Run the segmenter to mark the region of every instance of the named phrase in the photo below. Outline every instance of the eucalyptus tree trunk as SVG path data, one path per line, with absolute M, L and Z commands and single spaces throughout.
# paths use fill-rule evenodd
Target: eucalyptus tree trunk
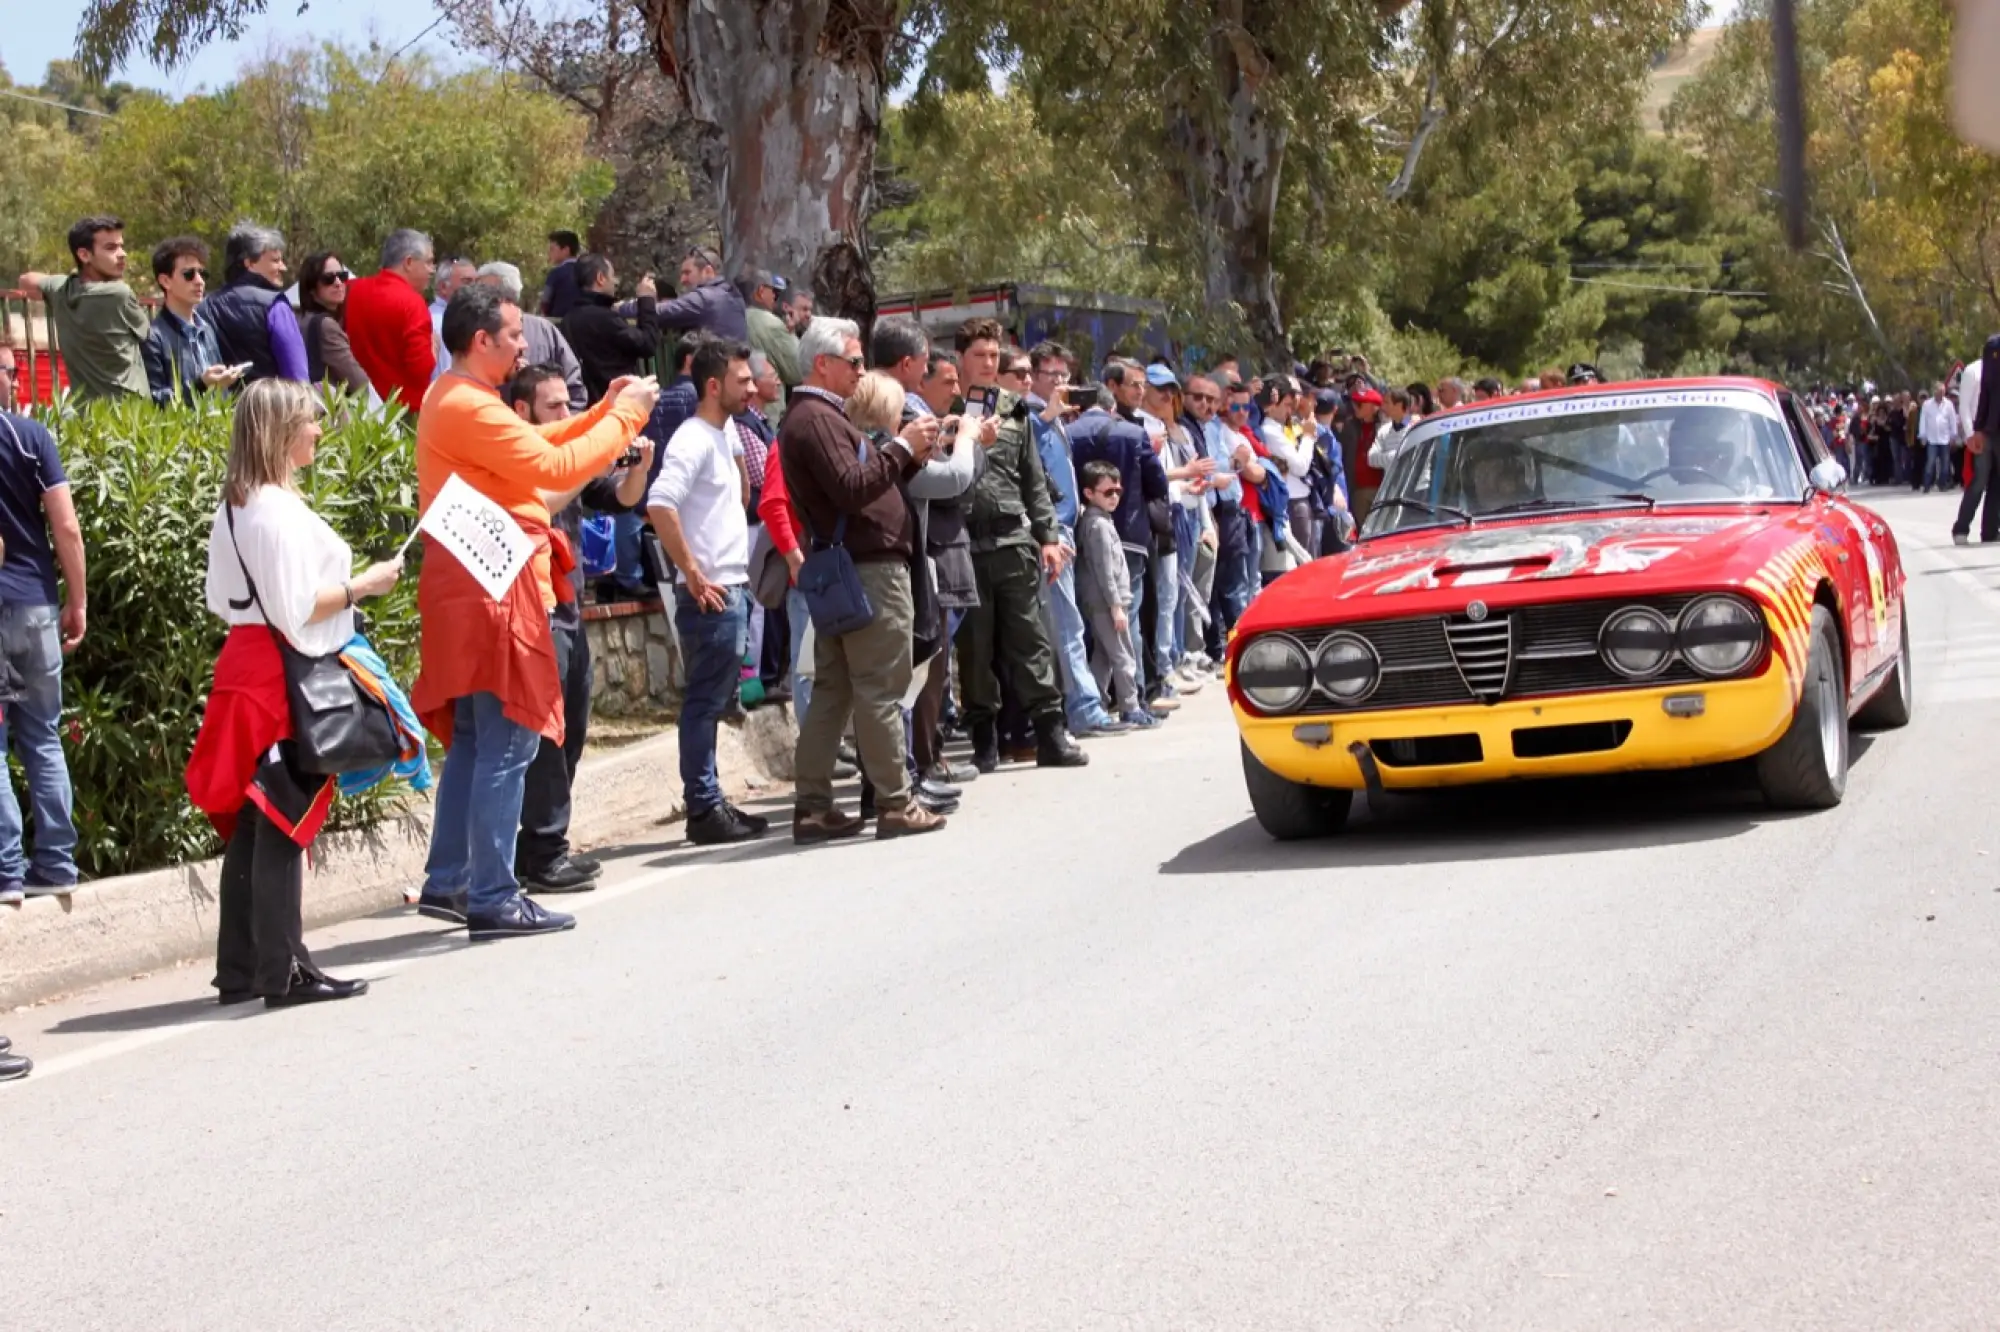
M 1259 99 L 1260 86 L 1270 73 L 1253 47 L 1220 27 L 1210 38 L 1212 86 L 1172 100 L 1168 115 L 1169 136 L 1175 149 L 1175 173 L 1196 227 L 1206 306 L 1213 311 L 1235 307 L 1269 365 L 1290 367 L 1292 354 L 1277 296 L 1273 263 L 1274 227 L 1288 129 Z
M 895 0 L 645 0 L 649 31 L 659 67 L 679 88 L 691 115 L 717 131 L 706 165 L 716 190 L 727 273 L 752 264 L 809 282 L 823 311 L 871 323 L 876 303 L 865 229 L 873 202 L 874 164 L 883 108 L 886 55 L 898 16 Z

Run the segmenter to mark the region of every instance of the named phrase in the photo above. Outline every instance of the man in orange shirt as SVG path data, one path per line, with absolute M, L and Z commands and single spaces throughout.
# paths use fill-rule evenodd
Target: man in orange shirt
M 420 718 L 450 746 L 435 800 L 431 849 L 418 910 L 424 915 L 466 924 L 473 940 L 545 933 L 573 928 L 574 917 L 546 911 L 521 892 L 513 869 L 526 772 L 544 736 L 560 744 L 565 726 L 549 617 L 561 593 L 574 595 L 567 574 L 575 557 L 551 529 L 547 498 L 602 474 L 625 453 L 650 415 L 659 390 L 653 379 L 620 379 L 589 413 L 537 427 L 522 420 L 499 394 L 526 348 L 517 299 L 494 287 L 472 283 L 454 294 L 443 317 L 443 339 L 452 361 L 425 398 L 416 437 L 420 507 L 426 510 L 452 474 L 506 509 L 536 546 L 506 597 L 496 603 L 448 550 L 429 542 L 419 581 L 422 665 L 410 699 Z
M 378 273 L 350 282 L 343 320 L 354 355 L 384 402 L 398 394 L 406 411 L 417 413 L 432 382 L 436 366 L 435 333 L 424 292 L 436 271 L 431 240 L 423 233 L 406 228 L 392 232 L 383 243 Z

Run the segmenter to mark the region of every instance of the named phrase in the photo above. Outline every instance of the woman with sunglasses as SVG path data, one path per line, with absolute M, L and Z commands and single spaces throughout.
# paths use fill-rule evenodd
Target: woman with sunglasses
M 369 378 L 356 359 L 342 323 L 349 283 L 354 276 L 333 253 L 317 253 L 307 256 L 300 271 L 297 303 L 301 330 L 306 346 L 311 382 L 333 384 L 366 399 L 371 390 Z

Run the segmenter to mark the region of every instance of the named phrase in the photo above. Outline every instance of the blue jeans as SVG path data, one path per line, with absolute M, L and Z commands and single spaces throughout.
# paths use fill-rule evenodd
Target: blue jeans
M 453 718 L 453 738 L 436 791 L 431 844 L 423 893 L 442 897 L 467 892 L 469 913 L 482 916 L 503 910 L 520 891 L 513 864 L 528 769 L 540 745 L 540 736 L 506 717 L 500 699 L 489 692 L 456 699 Z
M 1125 551 L 1130 579 L 1131 597 L 1128 620 L 1128 638 L 1132 647 L 1133 661 L 1138 665 L 1143 694 L 1144 663 L 1147 659 L 1144 642 L 1140 609 L 1143 603 L 1149 570 L 1149 557 L 1128 547 Z
M 1074 731 L 1093 729 L 1108 720 L 1089 662 L 1084 620 L 1076 601 L 1074 563 L 1072 559 L 1055 581 L 1043 585 L 1052 641 L 1062 677 L 1067 725 Z M 1066 531 L 1067 544 L 1074 550 L 1073 536 Z
M 640 556 L 641 534 L 645 526 L 645 517 L 636 513 L 618 513 L 613 516 L 614 530 L 615 578 L 628 586 L 645 586 L 647 582 Z
M 748 612 L 747 592 L 743 586 L 728 586 L 721 610 L 702 610 L 684 584 L 675 586 L 674 620 L 686 677 L 685 693 L 678 724 L 680 765 L 689 820 L 714 811 L 724 800 L 716 765 L 717 728 L 720 719 L 740 687 Z
M 1171 675 L 1177 661 L 1175 644 L 1180 598 L 1178 551 L 1169 550 L 1160 552 L 1154 562 L 1153 579 L 1157 610 L 1155 629 L 1153 669 L 1163 682 Z
M 1951 446 L 1947 444 L 1927 444 L 1926 449 L 1926 462 L 1922 485 L 1928 488 L 1934 485 L 1941 489 L 1953 489 L 1954 479 L 1951 474 L 1950 461 Z
M 805 635 L 810 623 L 810 615 L 804 595 L 794 586 L 787 592 L 787 615 L 791 640 L 792 682 L 793 699 L 792 708 L 795 725 L 803 727 L 811 696 L 813 683 L 811 677 L 800 674 L 800 666 L 807 664 L 803 651 Z
M 58 728 L 62 707 L 62 656 L 57 608 L 8 603 L 0 605 L 0 650 L 22 678 L 22 698 L 0 709 L 0 757 L 11 749 L 25 770 L 36 830 L 31 875 L 35 883 L 73 885 L 78 879 L 74 856 L 77 838 L 72 819 L 72 789 Z M 23 826 L 21 809 L 10 780 L 0 781 L 0 886 L 16 886 L 24 881 Z

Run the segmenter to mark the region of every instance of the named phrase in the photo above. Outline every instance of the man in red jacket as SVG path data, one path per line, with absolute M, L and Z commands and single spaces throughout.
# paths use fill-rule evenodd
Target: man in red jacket
M 432 241 L 423 233 L 407 228 L 392 232 L 382 245 L 380 270 L 376 274 L 350 282 L 345 317 L 348 337 L 355 357 L 367 374 L 374 389 L 386 401 L 396 394 L 412 416 L 417 414 L 436 371 L 434 331 L 424 294 L 435 271 Z

